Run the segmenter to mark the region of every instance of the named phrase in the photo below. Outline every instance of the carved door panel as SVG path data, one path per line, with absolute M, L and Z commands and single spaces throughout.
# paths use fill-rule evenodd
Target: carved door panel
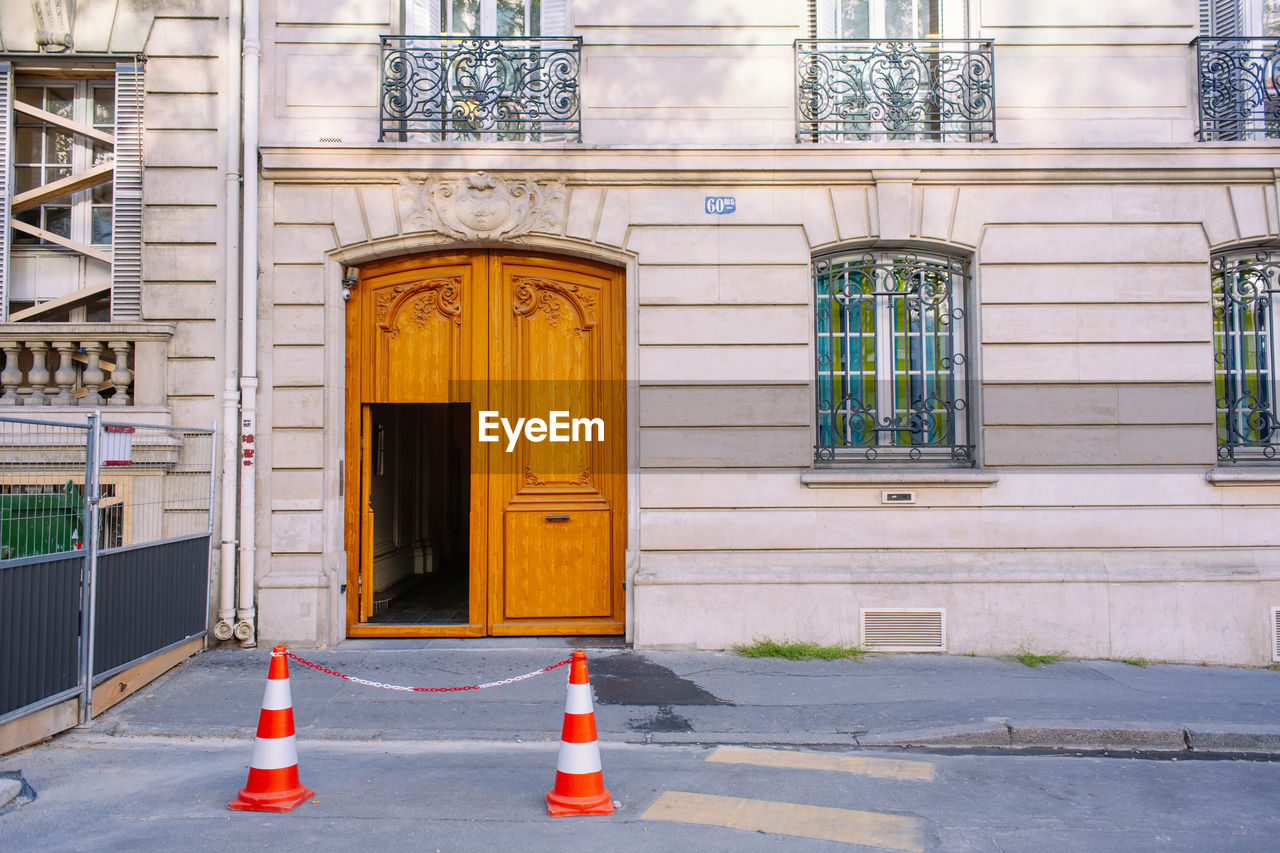
M 490 521 L 504 538 L 503 549 L 491 551 L 490 599 L 494 633 L 526 633 L 540 621 L 546 633 L 589 633 L 621 630 L 623 538 L 625 534 L 625 401 L 620 275 L 597 267 L 528 257 L 500 257 L 495 292 L 506 309 L 495 313 L 494 341 L 501 341 L 499 357 L 491 363 L 503 379 L 493 385 L 497 407 L 508 420 L 522 417 L 547 423 L 547 436 L 541 440 L 521 439 L 508 454 L 504 445 L 495 467 L 502 474 L 491 482 Z
M 476 251 L 398 259 L 364 266 L 348 308 L 347 545 L 349 563 L 348 632 L 351 636 L 606 633 L 623 632 L 622 566 L 625 543 L 625 374 L 623 336 L 623 280 L 620 272 L 592 264 L 511 253 Z M 360 461 L 371 452 L 363 408 L 378 403 L 468 403 L 470 407 L 469 543 L 468 621 L 466 625 L 372 625 L 370 566 L 373 513 L 366 489 L 369 468 Z M 487 411 L 513 425 L 522 417 L 547 422 L 551 435 L 526 431 L 514 442 L 499 428 L 496 441 L 480 441 L 479 418 Z
M 466 496 L 469 546 L 466 624 L 437 625 L 428 630 L 402 625 L 370 624 L 374 609 L 373 569 L 376 522 L 369 455 L 383 452 L 370 437 L 369 405 L 389 403 L 468 403 L 472 412 L 487 406 L 488 327 L 487 260 L 482 254 L 465 253 L 404 258 L 365 265 L 347 308 L 346 515 L 346 548 L 348 556 L 348 636 L 436 635 L 475 636 L 486 634 L 486 574 L 484 508 L 487 477 L 473 466 Z M 470 459 L 480 458 L 473 436 Z M 396 466 L 398 459 L 383 460 L 384 466 Z
M 475 284 L 484 280 L 483 265 L 466 256 L 436 259 L 431 265 L 402 261 L 364 273 L 360 290 L 361 307 L 371 315 L 371 322 L 362 330 L 366 336 L 366 357 L 370 354 L 377 369 L 365 372 L 364 402 L 458 402 L 462 381 L 475 379 L 483 383 L 485 366 L 483 350 L 476 351 L 484 335 L 484 291 Z

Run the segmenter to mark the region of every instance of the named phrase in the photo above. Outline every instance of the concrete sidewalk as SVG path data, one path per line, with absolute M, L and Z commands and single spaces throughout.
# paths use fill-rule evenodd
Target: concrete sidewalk
M 884 655 L 860 661 L 804 662 L 742 658 L 730 652 L 633 651 L 607 641 L 515 638 L 478 640 L 350 641 L 330 650 L 297 652 L 308 661 L 367 680 L 408 686 L 447 687 L 502 680 L 562 661 L 572 648 L 587 647 L 600 738 L 607 742 L 729 744 L 788 744 L 813 746 L 912 745 L 947 747 L 1069 747 L 1220 752 L 1280 752 L 1280 671 L 1177 665 L 1136 666 L 1114 661 L 1068 661 L 1036 668 L 1001 659 L 924 655 Z M 290 661 L 297 736 L 303 740 L 486 740 L 522 742 L 558 740 L 564 712 L 566 668 L 491 689 L 441 693 L 398 692 L 355 684 Z M 270 652 L 214 649 L 189 660 L 78 732 L 93 736 L 254 737 Z

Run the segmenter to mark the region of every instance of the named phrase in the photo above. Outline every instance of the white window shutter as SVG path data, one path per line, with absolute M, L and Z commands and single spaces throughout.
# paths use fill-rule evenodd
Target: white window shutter
M 404 30 L 404 35 L 436 35 L 440 34 L 441 8 L 441 0 L 405 0 L 404 15 L 405 15 Z
M 1240 0 L 1201 0 L 1201 35 L 1217 38 L 1242 36 Z
M 567 0 L 542 0 L 540 15 L 540 36 L 564 36 L 569 34 L 568 29 Z
M 144 81 L 143 65 L 139 62 L 116 64 L 115 89 L 115 137 L 112 218 L 112 276 L 111 317 L 114 322 L 142 320 L 141 301 L 142 269 L 142 148 Z
M 811 0 L 813 13 L 815 16 L 813 37 L 818 38 L 836 38 L 837 0 Z
M 946 39 L 965 39 L 969 37 L 966 0 L 942 0 L 940 9 L 941 17 L 940 36 Z
M 12 119 L 13 77 L 11 63 L 0 63 L 0 322 L 8 322 L 8 301 L 10 226 L 9 222 L 12 172 L 12 146 L 11 139 L 13 123 Z
M 569 35 L 568 16 L 568 0 L 542 0 L 540 9 L 539 28 L 539 37 L 559 37 Z M 564 142 L 570 137 L 563 133 L 542 133 L 541 140 L 545 142 Z

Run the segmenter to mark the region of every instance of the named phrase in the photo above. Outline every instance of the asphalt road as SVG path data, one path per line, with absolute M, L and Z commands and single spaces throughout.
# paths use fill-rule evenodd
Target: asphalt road
M 0 759 L 0 770 L 22 770 L 38 798 L 0 817 L 0 850 L 321 850 L 807 851 L 881 849 L 940 851 L 1273 851 L 1280 836 L 1280 762 L 1017 754 L 940 754 L 895 750 L 758 750 L 733 747 L 603 743 L 604 779 L 618 806 L 613 817 L 547 818 L 542 797 L 555 778 L 556 742 L 300 741 L 298 749 L 302 780 L 317 796 L 288 815 L 230 812 L 225 805 L 244 783 L 252 744 L 246 739 L 112 736 L 75 732 Z

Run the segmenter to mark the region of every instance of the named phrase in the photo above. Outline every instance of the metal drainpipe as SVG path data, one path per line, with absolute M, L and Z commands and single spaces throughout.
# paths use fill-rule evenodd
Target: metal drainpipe
M 237 474 L 239 464 L 237 451 L 238 419 L 237 401 L 239 342 L 239 301 L 240 157 L 241 13 L 241 0 L 229 0 L 226 53 L 228 70 L 223 113 L 226 142 L 225 169 L 226 177 L 224 207 L 225 220 L 224 303 L 224 353 L 225 375 L 223 392 L 221 497 L 220 578 L 218 620 L 213 630 L 214 636 L 223 642 L 234 637 L 236 561 L 235 542 Z
M 255 569 L 256 437 L 258 270 L 258 170 L 260 37 L 258 0 L 246 0 L 244 6 L 243 133 L 243 195 L 241 296 L 242 330 L 241 340 L 240 415 L 241 464 L 237 467 L 240 473 L 240 556 L 239 593 L 234 634 L 244 648 L 256 647 Z

